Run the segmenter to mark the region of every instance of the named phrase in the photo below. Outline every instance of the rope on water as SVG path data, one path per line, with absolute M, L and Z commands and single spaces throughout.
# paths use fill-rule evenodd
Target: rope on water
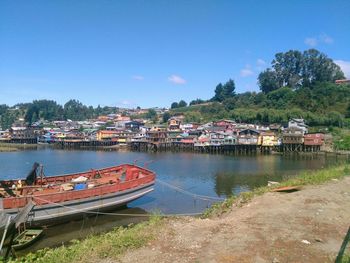
M 112 213 L 104 212 L 90 211 L 86 211 L 82 209 L 73 208 L 73 207 L 66 206 L 62 204 L 54 202 L 35 196 L 34 199 L 40 200 L 45 202 L 59 206 L 77 212 L 87 214 L 103 215 L 114 216 L 121 216 L 140 217 L 149 217 L 153 215 L 151 214 L 141 214 L 121 213 Z M 202 213 L 185 213 L 181 214 L 160 214 L 156 216 L 165 217 L 172 217 L 191 216 L 195 216 L 202 215 Z
M 172 185 L 166 182 L 159 179 L 156 179 L 157 182 L 182 193 L 194 197 L 192 198 L 199 199 L 209 201 L 215 200 L 220 201 L 224 201 L 225 199 L 226 198 L 217 197 L 213 197 L 204 195 L 200 195 L 190 192 L 179 187 L 174 185 Z
M 148 214 L 142 214 L 120 213 L 111 213 L 105 212 L 91 211 L 87 211 L 83 209 L 74 208 L 69 206 L 66 206 L 62 204 L 54 202 L 35 196 L 34 199 L 40 200 L 45 202 L 59 206 L 76 212 L 87 214 L 101 215 L 118 216 L 144 217 L 149 217 L 152 215 Z M 225 199 L 226 198 L 215 197 L 203 195 L 196 194 L 183 189 L 177 186 L 168 183 L 159 179 L 156 179 L 157 182 L 174 190 L 184 194 L 192 197 L 195 199 L 199 199 L 207 201 L 224 201 Z M 160 214 L 157 216 L 166 217 L 172 217 L 191 216 L 195 216 L 202 215 L 202 213 L 181 213 L 179 214 Z

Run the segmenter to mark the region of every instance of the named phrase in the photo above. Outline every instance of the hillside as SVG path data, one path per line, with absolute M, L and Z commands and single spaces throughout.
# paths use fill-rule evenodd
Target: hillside
M 235 95 L 225 99 L 221 102 L 213 101 L 202 104 L 191 105 L 186 107 L 171 109 L 170 115 L 184 114 L 187 122 L 203 122 L 226 118 L 234 119 L 239 122 L 260 123 L 285 123 L 292 117 L 304 118 L 310 126 L 336 126 L 338 127 L 349 126 L 350 108 L 350 85 L 338 85 L 331 83 L 319 83 L 312 88 L 304 87 L 294 90 L 287 87 L 281 88 L 266 94 L 262 92 L 258 93 L 250 92 Z

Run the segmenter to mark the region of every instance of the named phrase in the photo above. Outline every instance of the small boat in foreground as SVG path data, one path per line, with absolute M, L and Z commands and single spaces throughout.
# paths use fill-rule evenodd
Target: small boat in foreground
M 155 177 L 155 173 L 147 169 L 135 165 L 127 164 L 100 169 L 92 169 L 89 171 L 78 173 L 46 177 L 43 172 L 42 166 L 35 162 L 32 170 L 29 174 L 26 179 L 0 181 L 0 212 L 14 217 L 19 211 L 25 207 L 28 202 L 33 202 L 35 205 L 29 215 L 28 220 L 32 225 L 39 225 L 57 223 L 91 212 L 110 210 L 134 200 L 154 190 Z
M 25 230 L 17 236 L 14 239 L 12 243 L 12 249 L 16 250 L 20 250 L 25 248 L 31 245 L 37 241 L 42 235 L 43 234 L 43 230 L 41 229 L 27 229 Z

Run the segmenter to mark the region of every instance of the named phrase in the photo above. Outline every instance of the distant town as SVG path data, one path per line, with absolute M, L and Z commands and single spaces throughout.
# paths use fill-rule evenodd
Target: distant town
M 239 123 L 233 120 L 226 119 L 205 123 L 185 122 L 182 113 L 171 117 L 163 124 L 155 124 L 148 118 L 134 118 L 130 116 L 139 116 L 148 112 L 150 110 L 137 108 L 139 109 L 120 109 L 115 113 L 99 116 L 95 119 L 76 121 L 69 120 L 63 121 L 49 121 L 43 120 L 37 121 L 28 126 L 24 120 L 20 118 L 14 122 L 11 128 L 0 132 L 0 142 L 5 143 L 38 144 L 49 144 L 67 148 L 95 147 L 104 146 L 128 146 L 134 150 L 156 151 L 161 150 L 188 150 L 204 152 L 236 152 L 240 153 L 281 151 L 286 152 L 314 152 L 322 150 L 326 137 L 324 133 L 308 133 L 308 128 L 303 119 L 291 118 L 285 127 L 280 124 L 261 125 L 245 123 Z M 166 115 L 169 109 L 153 109 L 159 119 Z

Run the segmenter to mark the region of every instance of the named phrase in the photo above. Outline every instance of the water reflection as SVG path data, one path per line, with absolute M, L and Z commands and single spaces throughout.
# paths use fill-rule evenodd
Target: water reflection
M 249 161 L 245 159 L 242 160 L 236 165 L 235 170 L 229 171 L 218 171 L 215 176 L 215 191 L 218 196 L 230 196 L 239 194 L 241 192 L 248 191 L 256 187 L 262 186 L 266 186 L 268 181 L 281 181 L 294 176 L 305 170 L 315 170 L 339 163 L 347 162 L 346 157 L 342 158 L 326 158 L 321 155 L 289 155 L 278 158 L 273 157 L 275 156 L 257 156 L 255 162 Z

